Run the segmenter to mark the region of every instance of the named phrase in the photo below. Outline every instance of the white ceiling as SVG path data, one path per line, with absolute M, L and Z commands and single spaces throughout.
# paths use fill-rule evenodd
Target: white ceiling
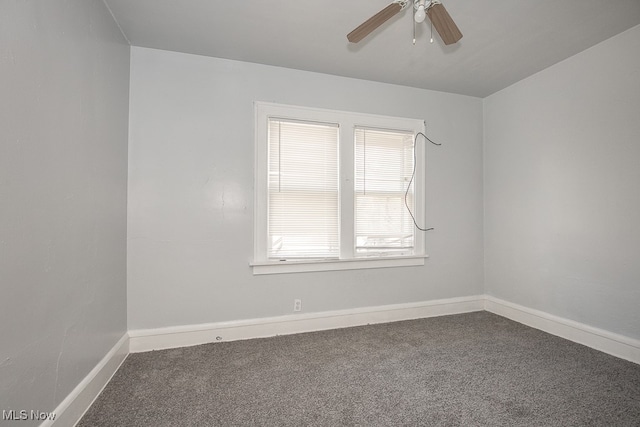
M 412 44 L 412 9 L 408 7 L 358 44 L 349 44 L 345 35 L 388 4 L 390 0 L 272 0 L 268 1 L 202 0 L 104 0 L 132 45 L 239 60 L 475 96 L 484 97 L 640 23 L 640 0 L 441 0 L 464 35 L 460 43 L 445 47 L 435 34 L 433 44 L 429 43 L 429 18 L 419 28 L 416 44 Z

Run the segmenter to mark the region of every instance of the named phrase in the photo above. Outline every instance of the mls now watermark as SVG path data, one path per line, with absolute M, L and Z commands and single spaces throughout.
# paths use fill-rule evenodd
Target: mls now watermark
M 37 420 L 35 421 L 55 420 L 56 414 L 53 412 L 46 412 L 35 410 L 2 410 L 2 420 L 9 421 L 16 421 Z

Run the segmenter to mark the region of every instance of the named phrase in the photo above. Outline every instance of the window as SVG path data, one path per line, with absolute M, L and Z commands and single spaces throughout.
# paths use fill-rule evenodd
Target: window
M 268 118 L 268 220 L 267 224 L 268 232 L 267 250 L 269 259 L 281 260 L 306 259 L 326 259 L 339 257 L 339 199 L 338 158 L 338 125 L 329 123 L 298 122 L 284 119 Z
M 414 225 L 407 209 L 408 205 L 414 212 L 414 185 L 407 191 L 413 168 L 413 133 L 409 131 L 391 131 L 355 127 L 356 170 L 355 179 L 355 218 L 356 254 L 412 254 L 414 246 Z M 405 193 L 407 198 L 405 207 Z
M 417 120 L 262 103 L 256 103 L 256 133 L 254 259 L 252 263 L 254 274 L 418 265 L 424 265 L 424 238 L 415 227 L 406 204 L 420 223 L 424 217 L 424 148 L 420 143 L 414 152 L 414 135 L 424 130 L 424 122 Z M 415 177 L 407 191 L 414 169 L 414 153 L 416 158 Z

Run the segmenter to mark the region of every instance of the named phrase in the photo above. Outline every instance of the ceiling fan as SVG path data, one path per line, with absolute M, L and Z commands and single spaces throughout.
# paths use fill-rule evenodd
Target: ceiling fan
M 455 43 L 462 38 L 462 34 L 453 20 L 445 8 L 439 0 L 394 0 L 393 2 L 367 20 L 347 35 L 348 42 L 357 43 L 372 32 L 378 27 L 412 3 L 415 10 L 414 19 L 415 23 L 422 23 L 427 15 L 445 44 L 448 45 Z

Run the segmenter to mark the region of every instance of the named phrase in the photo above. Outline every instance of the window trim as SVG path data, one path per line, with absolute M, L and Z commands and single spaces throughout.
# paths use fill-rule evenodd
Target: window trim
M 399 256 L 359 258 L 338 260 L 334 259 L 326 260 L 312 260 L 277 262 L 254 262 L 250 263 L 254 275 L 260 275 L 286 273 L 347 270 L 396 267 L 419 266 L 425 265 L 425 260 L 429 255 L 408 255 L 406 256 Z
M 425 131 L 423 120 L 288 105 L 257 101 L 254 104 L 255 133 L 254 180 L 254 258 L 250 264 L 254 275 L 311 271 L 322 271 L 424 265 L 425 259 L 425 234 L 415 230 L 414 253 L 405 255 L 388 255 L 380 254 L 365 256 L 355 256 L 355 144 L 354 134 L 356 126 L 377 129 L 411 131 L 415 134 Z M 267 256 L 268 183 L 268 152 L 267 135 L 269 118 L 282 118 L 303 120 L 313 122 L 337 123 L 339 127 L 339 184 L 340 252 L 339 259 L 333 259 L 270 261 Z M 424 144 L 416 144 L 416 175 L 414 179 L 415 205 L 414 216 L 419 223 L 424 223 L 425 213 L 425 153 Z

